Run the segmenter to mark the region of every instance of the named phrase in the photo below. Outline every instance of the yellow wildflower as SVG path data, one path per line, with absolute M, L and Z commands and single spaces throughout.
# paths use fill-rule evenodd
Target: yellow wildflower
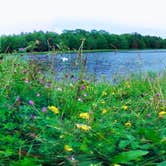
M 102 99 L 101 104 L 105 104 L 105 100 L 104 102 Z
M 161 119 L 165 114 L 166 116 L 166 111 L 162 111 L 161 112 L 160 111 L 158 115 Z
M 79 117 L 80 115 L 80 118 L 88 120 L 90 117 L 89 113 L 80 113 Z
M 108 112 L 108 110 L 104 109 L 102 110 L 102 114 L 104 114 Z
M 71 146 L 67 145 L 65 145 L 64 148 L 65 151 L 69 152 L 73 151 L 73 148 Z
M 128 106 L 124 105 L 123 104 L 122 109 L 127 110 L 128 108 Z
M 107 94 L 104 90 L 102 93 L 102 96 L 106 96 Z
M 127 127 L 131 127 L 132 126 L 131 122 L 126 122 L 125 125 Z
M 129 88 L 130 88 L 130 83 L 129 82 L 125 82 L 126 87 Z
M 59 109 L 57 107 L 53 106 L 48 106 L 48 109 L 55 113 L 56 114 L 60 113 L 59 112 Z
M 76 127 L 84 131 L 88 131 L 92 128 L 90 126 L 83 124 L 76 124 Z
M 112 165 L 115 166 L 120 166 L 122 165 L 116 164 Z
M 115 92 L 110 93 L 113 95 L 115 95 Z

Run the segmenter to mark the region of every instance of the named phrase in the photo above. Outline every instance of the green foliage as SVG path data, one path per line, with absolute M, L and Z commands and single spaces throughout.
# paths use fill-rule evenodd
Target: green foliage
M 158 164 L 156 165 L 159 166 L 165 166 L 166 165 L 166 161 L 164 161 Z
M 150 165 L 164 165 L 166 158 L 166 111 L 165 103 L 166 91 L 166 74 L 159 78 L 153 74 L 142 77 L 133 77 L 126 79 L 115 85 L 104 82 L 98 83 L 85 80 L 77 80 L 74 82 L 67 78 L 63 81 L 55 81 L 51 75 L 46 76 L 40 73 L 41 68 L 33 62 L 28 62 L 23 60 L 18 56 L 5 56 L 0 63 L 0 135 L 0 165 L 22 166 L 30 165 L 34 166 L 43 165 L 92 165 L 96 166 L 120 164 L 141 166 Z
M 63 33 L 59 34 L 52 32 L 35 31 L 32 33 L 21 33 L 20 35 L 16 35 L 2 36 L 0 38 L 1 43 L 0 48 L 0 53 L 8 53 L 19 52 L 20 48 L 24 48 L 26 52 L 37 52 L 54 51 L 60 49 L 61 51 L 63 47 L 64 50 L 78 50 L 82 40 L 85 39 L 84 50 L 108 49 L 155 49 L 166 48 L 166 40 L 159 37 L 147 36 L 143 36 L 137 33 L 129 34 L 125 34 L 119 35 L 111 34 L 107 32 L 102 30 L 98 31 L 97 30 L 87 31 L 79 29 L 75 29 L 77 30 L 64 30 Z
M 11 163 L 10 166 L 38 166 L 36 165 L 40 166 L 35 162 L 36 161 L 32 158 L 25 157 L 24 159 L 17 161 Z
M 127 163 L 132 160 L 137 160 L 141 157 L 148 154 L 148 151 L 136 150 L 131 150 L 133 151 L 123 152 L 114 157 L 113 161 L 116 163 Z

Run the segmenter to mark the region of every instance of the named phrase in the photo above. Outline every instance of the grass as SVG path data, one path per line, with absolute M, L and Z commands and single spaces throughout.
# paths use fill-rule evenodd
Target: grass
M 0 165 L 5 166 L 34 166 L 44 165 L 99 166 L 116 166 L 120 165 L 153 166 L 164 166 L 166 162 L 166 75 L 158 76 L 154 74 L 146 76 L 132 77 L 115 85 L 105 82 L 96 83 L 85 80 L 78 80 L 74 82 L 67 79 L 63 81 L 56 82 L 53 77 L 47 77 L 38 71 L 41 69 L 32 62 L 24 61 L 17 56 L 6 56 L 0 62 L 0 152 Z

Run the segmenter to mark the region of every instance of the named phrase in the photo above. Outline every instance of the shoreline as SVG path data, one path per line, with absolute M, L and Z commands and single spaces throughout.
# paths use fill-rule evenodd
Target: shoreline
M 143 51 L 156 52 L 166 52 L 166 49 L 116 49 L 118 50 L 112 49 L 102 49 L 98 50 L 98 49 L 96 50 L 83 50 L 82 53 L 96 53 L 103 52 L 101 53 L 106 52 L 116 52 L 114 53 L 118 52 L 122 53 L 133 52 L 137 52 L 135 53 Z M 32 52 L 18 53 L 20 52 L 16 53 L 0 53 L 0 57 L 4 55 L 27 55 L 31 54 L 38 55 L 43 54 L 41 55 L 46 54 L 74 54 L 80 52 L 76 50 L 66 51 L 62 51 L 56 50 L 58 51 L 54 51 L 38 52 Z

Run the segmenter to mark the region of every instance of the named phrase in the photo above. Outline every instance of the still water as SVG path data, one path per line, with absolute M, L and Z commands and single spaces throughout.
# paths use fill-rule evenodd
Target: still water
M 161 72 L 165 70 L 166 66 L 166 50 L 143 50 L 139 51 L 130 51 L 108 52 L 86 53 L 84 53 L 84 57 L 86 60 L 86 71 L 87 75 L 92 75 L 99 79 L 104 76 L 107 80 L 109 80 L 115 75 L 127 75 L 132 73 L 153 72 Z M 77 54 L 58 54 L 54 55 L 52 54 L 50 55 L 34 55 L 36 56 L 31 55 L 30 57 L 32 57 L 44 63 L 48 63 L 48 64 L 52 63 L 55 71 L 61 75 L 64 73 L 70 75 L 74 74 L 78 72 L 79 68 L 76 64 L 76 60 L 78 56 Z

